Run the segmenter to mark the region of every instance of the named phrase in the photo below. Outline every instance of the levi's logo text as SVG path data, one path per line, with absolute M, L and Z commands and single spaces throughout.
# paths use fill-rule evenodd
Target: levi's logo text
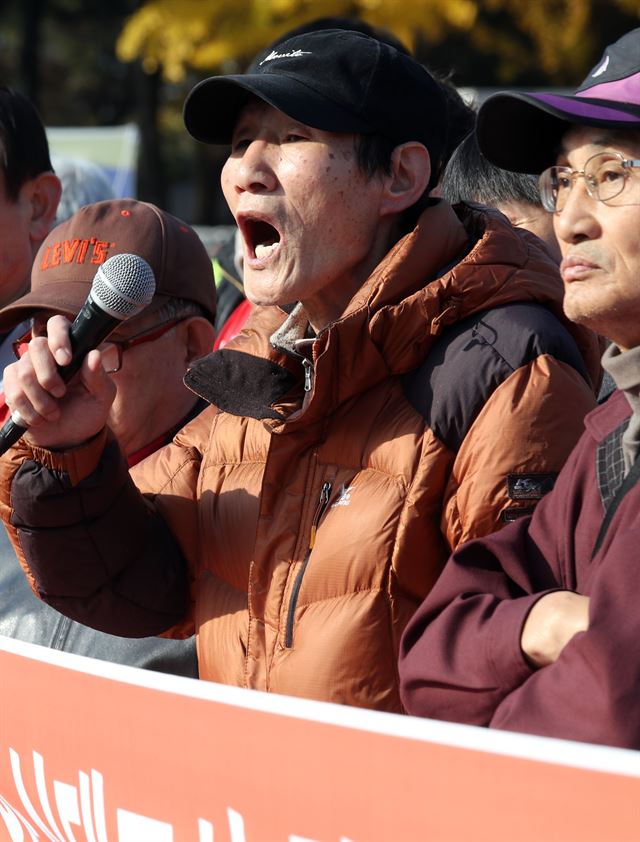
M 116 243 L 99 240 L 96 236 L 88 239 L 79 239 L 65 240 L 52 244 L 45 249 L 40 266 L 41 271 L 54 267 L 72 263 L 83 264 L 87 263 L 99 265 L 105 262 L 109 255 L 109 249 L 115 247 Z

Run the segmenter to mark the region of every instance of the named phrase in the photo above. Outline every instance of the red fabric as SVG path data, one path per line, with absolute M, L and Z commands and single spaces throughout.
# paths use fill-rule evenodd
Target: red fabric
M 177 424 L 169 430 L 127 457 L 128 468 L 131 468 L 153 453 L 171 442 L 178 431 L 182 428 L 200 413 L 206 404 L 204 400 L 199 399 L 188 414 Z
M 245 298 L 236 308 L 231 314 L 216 337 L 214 345 L 214 350 L 222 349 L 230 341 L 241 331 L 251 311 L 251 303 Z
M 142 448 L 127 457 L 127 461 L 129 468 L 130 468 L 137 464 L 149 455 L 170 442 L 173 437 L 173 433 L 165 433 L 146 445 Z

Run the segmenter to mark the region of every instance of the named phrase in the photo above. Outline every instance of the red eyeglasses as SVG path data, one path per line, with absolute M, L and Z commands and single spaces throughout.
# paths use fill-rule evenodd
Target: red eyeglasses
M 132 336 L 125 340 L 109 339 L 98 347 L 102 356 L 102 363 L 106 373 L 112 374 L 118 372 L 122 366 L 123 353 L 133 347 L 157 340 L 181 322 L 185 318 L 175 318 L 161 324 L 144 330 Z M 24 335 L 13 341 L 12 346 L 16 358 L 20 359 L 28 349 L 28 345 L 33 336 L 30 328 Z

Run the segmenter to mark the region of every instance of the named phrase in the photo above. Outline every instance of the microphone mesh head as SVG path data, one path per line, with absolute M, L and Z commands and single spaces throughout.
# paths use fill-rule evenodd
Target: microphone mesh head
M 138 255 L 125 253 L 112 256 L 101 265 L 92 283 L 91 297 L 96 305 L 116 319 L 125 320 L 140 313 L 152 300 L 155 290 L 155 279 L 153 271 L 147 262 Z

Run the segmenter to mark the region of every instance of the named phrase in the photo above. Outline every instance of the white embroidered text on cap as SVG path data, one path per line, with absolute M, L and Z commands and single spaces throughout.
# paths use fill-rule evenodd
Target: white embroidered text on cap
M 283 53 L 279 53 L 274 50 L 266 57 L 260 62 L 260 65 L 264 64 L 265 62 L 280 58 L 298 57 L 304 55 L 311 54 L 311 51 L 303 51 L 298 49 L 289 52 Z

